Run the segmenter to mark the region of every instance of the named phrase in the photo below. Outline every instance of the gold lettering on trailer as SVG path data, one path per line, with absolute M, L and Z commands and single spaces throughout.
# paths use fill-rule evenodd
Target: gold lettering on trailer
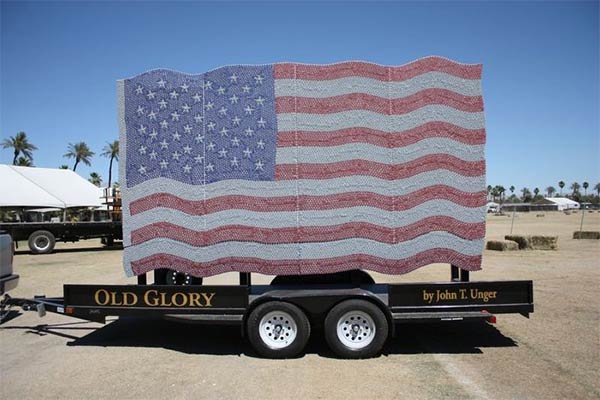
M 96 304 L 101 305 L 107 305 L 110 301 L 110 296 L 109 292 L 104 289 L 100 289 L 95 292 L 94 297 Z M 104 300 L 101 301 L 101 295 L 103 296 Z
M 138 302 L 138 297 L 135 293 L 131 292 L 124 292 L 123 295 L 123 305 L 128 306 L 135 306 Z
M 216 293 L 190 292 L 191 293 L 179 292 L 172 293 L 160 292 L 155 289 L 150 289 L 145 291 L 141 299 L 144 305 L 152 307 L 212 307 L 212 301 Z M 96 305 L 103 306 L 137 306 L 141 305 L 139 295 L 133 292 L 127 292 L 109 291 L 105 289 L 98 289 L 94 294 L 94 300 Z
M 159 291 L 155 290 L 149 290 L 145 292 L 144 297 L 144 303 L 149 306 L 157 306 L 159 305 L 157 296 Z M 150 296 L 153 295 L 153 297 Z
M 200 302 L 200 293 L 191 293 L 189 294 L 190 302 L 190 306 L 198 307 L 202 307 L 203 306 Z
M 209 292 L 210 296 L 209 295 L 205 293 L 201 293 L 202 297 L 204 297 L 205 301 L 205 306 L 208 307 L 212 307 L 212 306 L 211 302 L 216 293 L 210 293 Z

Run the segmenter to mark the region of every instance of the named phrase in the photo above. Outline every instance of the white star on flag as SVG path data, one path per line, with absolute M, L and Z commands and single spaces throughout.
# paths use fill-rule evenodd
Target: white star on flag
M 170 98 L 176 100 L 178 98 L 179 94 L 174 90 L 173 91 L 169 93 Z

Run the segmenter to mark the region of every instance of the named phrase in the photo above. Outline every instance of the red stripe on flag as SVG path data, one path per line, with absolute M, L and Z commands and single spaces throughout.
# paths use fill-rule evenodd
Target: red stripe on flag
M 464 176 L 482 176 L 485 172 L 485 161 L 466 161 L 447 154 L 434 154 L 421 157 L 406 163 L 393 165 L 364 160 L 353 160 L 319 164 L 302 163 L 298 164 L 276 164 L 275 169 L 275 180 L 311 179 L 328 179 L 349 176 L 370 176 L 388 180 L 404 179 L 425 172 L 440 169 L 448 170 Z
M 239 225 L 229 225 L 205 231 L 198 231 L 166 222 L 153 223 L 131 232 L 132 245 L 137 245 L 153 239 L 170 239 L 197 247 L 208 246 L 223 242 L 236 241 L 246 241 L 267 244 L 326 242 L 354 238 L 363 238 L 389 244 L 396 244 L 433 231 L 445 231 L 467 240 L 482 239 L 485 235 L 485 223 L 466 223 L 447 216 L 432 216 L 403 227 L 390 228 L 365 222 L 355 222 L 329 226 L 309 226 L 274 228 L 267 228 Z
M 446 185 L 433 185 L 405 195 L 395 196 L 390 196 L 369 192 L 348 192 L 321 196 L 311 195 L 290 196 L 268 197 L 261 197 L 238 195 L 222 196 L 205 200 L 186 200 L 169 193 L 155 193 L 136 200 L 130 203 L 130 214 L 135 215 L 156 208 L 165 208 L 177 210 L 190 215 L 203 215 L 231 209 L 240 209 L 261 212 L 294 211 L 298 209 L 305 210 L 323 210 L 362 206 L 373 207 L 388 211 L 398 211 L 407 210 L 427 201 L 435 199 L 448 200 L 465 207 L 480 207 L 486 204 L 486 192 L 465 192 Z
M 389 67 L 365 62 L 345 62 L 329 65 L 312 65 L 289 63 L 282 63 L 274 64 L 274 79 L 291 79 L 324 80 L 355 76 L 376 79 L 382 81 L 403 81 L 428 72 L 442 72 L 466 79 L 481 79 L 482 68 L 481 64 L 473 65 L 467 65 L 458 63 L 439 57 L 427 57 L 402 66 Z
M 162 253 L 131 262 L 133 273 L 139 275 L 160 268 L 173 269 L 199 277 L 204 277 L 232 271 L 238 272 L 258 272 L 264 274 L 280 275 L 326 273 L 330 273 L 363 268 L 382 273 L 391 274 L 407 273 L 420 267 L 437 262 L 442 259 L 460 268 L 473 271 L 481 269 L 481 256 L 468 256 L 449 249 L 431 249 L 402 260 L 393 260 L 367 255 L 360 254 L 340 257 L 310 260 L 267 260 L 256 258 L 232 257 L 224 258 L 209 262 L 195 262 L 185 258 Z
M 446 122 L 429 122 L 414 128 L 400 132 L 388 132 L 362 127 L 358 127 L 326 132 L 298 131 L 287 131 L 278 133 L 277 146 L 282 147 L 305 146 L 336 146 L 351 143 L 366 143 L 391 148 L 402 147 L 416 143 L 424 139 L 438 137 L 452 139 L 462 143 L 471 145 L 484 144 L 486 138 L 485 129 L 470 130 Z
M 352 110 L 366 110 L 388 115 L 394 115 L 405 114 L 428 105 L 442 105 L 468 112 L 483 112 L 483 101 L 481 96 L 466 96 L 444 89 L 431 88 L 423 90 L 407 97 L 394 99 L 389 99 L 364 93 L 355 93 L 325 98 L 317 98 L 282 96 L 276 98 L 276 113 L 294 113 L 292 112 L 319 114 L 327 114 Z

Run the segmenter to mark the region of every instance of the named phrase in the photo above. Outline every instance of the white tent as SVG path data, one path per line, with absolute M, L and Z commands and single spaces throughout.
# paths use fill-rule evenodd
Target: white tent
M 25 167 L 20 167 L 0 164 L 0 207 L 53 207 L 58 208 L 81 207 L 101 207 L 103 191 L 71 170 Z
M 561 197 L 549 197 L 545 199 L 555 204 L 557 204 L 559 212 L 560 211 L 570 209 L 579 209 L 581 205 L 577 202 L 567 198 Z

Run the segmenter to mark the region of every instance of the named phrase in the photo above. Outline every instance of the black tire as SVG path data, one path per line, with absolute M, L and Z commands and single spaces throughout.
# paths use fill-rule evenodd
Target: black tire
M 202 285 L 204 279 L 197 277 L 195 277 L 186 273 L 170 269 L 161 269 L 159 270 L 155 270 L 155 284 L 164 285 L 176 285 L 183 286 L 198 285 Z
M 301 309 L 294 305 L 289 303 L 276 301 L 271 301 L 260 305 L 251 312 L 246 323 L 248 338 L 255 351 L 260 355 L 267 358 L 279 359 L 296 357 L 303 351 L 309 339 L 311 330 L 310 323 L 306 315 Z M 273 347 L 261 337 L 260 329 L 261 322 L 264 318 L 275 313 L 288 316 L 293 320 L 289 321 L 286 316 L 281 320 L 280 327 L 280 334 L 272 339 L 275 341 L 281 337 L 283 347 L 279 348 Z M 284 335 L 291 332 L 290 328 L 295 324 L 295 338 L 290 343 L 286 343 L 286 339 Z
M 380 308 L 371 302 L 355 299 L 344 301 L 332 308 L 326 317 L 324 327 L 326 340 L 333 352 L 340 357 L 356 359 L 361 358 L 369 358 L 378 355 L 385 343 L 389 333 L 388 321 Z M 342 340 L 338 334 L 338 322 L 341 329 L 340 333 L 347 337 Z
M 51 253 L 55 246 L 55 237 L 51 232 L 43 230 L 39 230 L 34 232 L 29 236 L 28 243 L 30 249 L 33 254 L 44 254 Z

